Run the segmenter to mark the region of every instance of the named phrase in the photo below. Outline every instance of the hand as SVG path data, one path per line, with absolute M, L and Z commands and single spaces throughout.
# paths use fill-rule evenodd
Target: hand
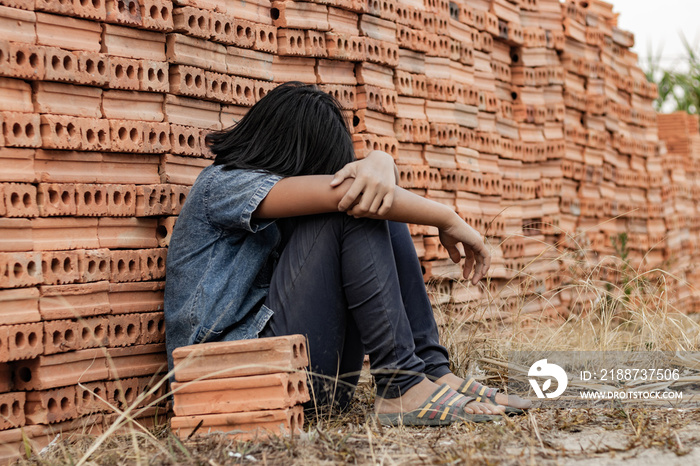
M 468 279 L 472 271 L 474 272 L 471 280 L 472 284 L 476 285 L 480 279 L 485 276 L 490 266 L 491 261 L 491 257 L 483 242 L 479 233 L 456 215 L 454 219 L 447 228 L 440 230 L 439 237 L 441 242 L 448 252 L 452 261 L 456 263 L 460 262 L 461 256 L 456 244 L 460 243 L 463 245 L 465 254 L 465 263 L 463 269 L 463 275 L 464 279 Z
M 394 200 L 394 191 L 397 181 L 396 168 L 392 156 L 382 151 L 372 151 L 363 159 L 348 164 L 338 171 L 331 182 L 331 186 L 337 186 L 348 178 L 355 178 L 349 189 L 338 205 L 338 211 L 346 211 L 350 215 L 361 217 L 371 215 L 385 215 L 389 210 Z

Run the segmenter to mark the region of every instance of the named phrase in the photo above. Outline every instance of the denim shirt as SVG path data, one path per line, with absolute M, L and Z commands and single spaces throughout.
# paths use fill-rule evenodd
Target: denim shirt
M 271 316 L 273 312 L 263 304 L 267 294 L 274 263 L 277 257 L 276 248 L 281 236 L 274 220 L 253 219 L 252 214 L 280 177 L 262 172 L 246 170 L 222 170 L 221 166 L 210 165 L 201 171 L 188 196 L 174 227 L 168 249 L 164 309 L 167 351 L 169 364 L 172 370 L 172 352 L 176 347 L 211 341 L 225 341 L 256 338 Z

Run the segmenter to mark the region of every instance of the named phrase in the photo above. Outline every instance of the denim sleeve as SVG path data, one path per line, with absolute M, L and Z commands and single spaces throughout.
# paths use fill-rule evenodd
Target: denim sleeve
M 213 172 L 207 183 L 205 198 L 205 206 L 207 218 L 212 225 L 224 230 L 237 228 L 255 233 L 273 223 L 275 219 L 253 219 L 252 214 L 272 188 L 282 178 L 268 173 L 245 170 L 230 170 L 224 171 L 217 167 Z

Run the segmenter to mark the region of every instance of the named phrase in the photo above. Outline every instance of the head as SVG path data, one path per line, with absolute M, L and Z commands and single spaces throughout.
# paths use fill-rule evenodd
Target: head
M 257 169 L 283 176 L 333 174 L 355 158 L 351 135 L 337 101 L 331 96 L 314 86 L 295 82 L 288 82 L 277 87 L 256 103 L 238 123 L 227 129 L 209 134 L 205 140 L 216 157 L 214 163 L 228 169 Z

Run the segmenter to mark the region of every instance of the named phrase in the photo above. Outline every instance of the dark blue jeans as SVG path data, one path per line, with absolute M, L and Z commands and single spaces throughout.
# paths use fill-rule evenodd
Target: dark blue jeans
M 275 312 L 261 336 L 302 334 L 308 337 L 312 390 L 317 404 L 345 406 L 351 399 L 358 381 L 365 353 L 369 354 L 371 370 L 376 382 L 378 395 L 395 399 L 426 376 L 437 379 L 450 371 L 447 350 L 439 344 L 438 330 L 426 291 L 420 266 L 407 226 L 399 223 L 368 219 L 356 219 L 342 212 L 280 220 L 283 242 L 279 261 L 274 270 L 266 305 Z

